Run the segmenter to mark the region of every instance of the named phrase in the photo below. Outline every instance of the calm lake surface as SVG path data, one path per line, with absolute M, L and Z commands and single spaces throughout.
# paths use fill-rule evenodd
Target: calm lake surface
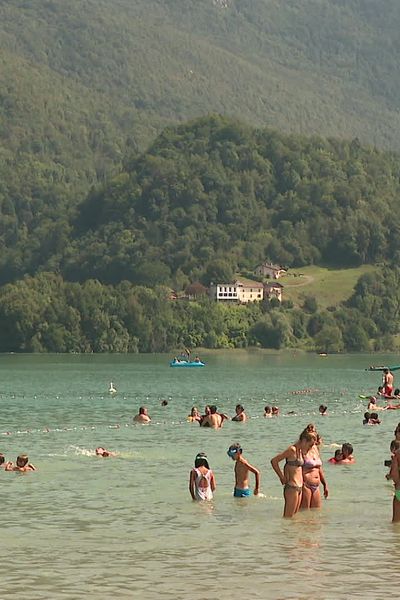
M 18 453 L 26 452 L 39 471 L 22 475 L 0 471 L 2 518 L 0 544 L 1 563 L 0 598 L 13 600 L 104 599 L 113 598 L 227 600 L 237 597 L 280 599 L 386 598 L 396 594 L 397 567 L 400 556 L 400 527 L 391 525 L 392 485 L 385 480 L 384 460 L 390 457 L 389 446 L 400 411 L 383 412 L 381 426 L 362 427 L 365 403 L 358 394 L 374 393 L 381 380 L 380 374 L 363 371 L 371 363 L 398 364 L 399 356 L 350 355 L 321 357 L 299 353 L 231 352 L 202 354 L 208 365 L 202 369 L 171 369 L 167 355 L 88 355 L 0 355 L 1 399 L 0 451 L 13 461 Z M 309 422 L 315 422 L 324 439 L 322 454 L 324 463 L 345 440 L 353 443 L 357 462 L 352 466 L 324 465 L 331 496 L 320 511 L 302 512 L 289 522 L 282 519 L 283 502 L 281 484 L 269 465 L 270 458 L 288 446 Z M 233 462 L 226 456 L 227 447 L 238 440 L 242 444 L 245 457 L 262 471 L 263 498 L 233 499 Z M 192 503 L 188 491 L 188 476 L 197 451 L 206 451 L 218 484 L 213 503 Z M 250 418 L 246 424 L 227 422 L 221 431 L 211 431 L 185 421 L 191 407 L 213 403 L 232 417 L 236 403 L 242 402 Z M 146 405 L 153 420 L 149 426 L 134 425 L 132 419 L 140 405 Z M 120 452 L 122 457 L 105 459 L 94 458 L 92 451 L 99 445 Z M 262 418 L 264 404 L 278 404 L 283 415 L 272 419 Z M 318 405 L 328 404 L 329 416 L 319 417 Z M 119 392 L 111 398 L 107 392 L 111 380 Z

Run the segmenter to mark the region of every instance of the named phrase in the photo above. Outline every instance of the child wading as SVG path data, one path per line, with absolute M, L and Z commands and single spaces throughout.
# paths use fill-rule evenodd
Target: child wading
M 250 464 L 242 455 L 242 449 L 239 443 L 230 446 L 227 453 L 235 462 L 235 480 L 234 497 L 246 497 L 251 495 L 251 491 L 249 488 L 249 472 L 254 473 L 255 477 L 255 482 L 254 495 L 258 495 L 260 486 L 260 474 L 259 470 Z
M 195 467 L 190 471 L 189 490 L 193 500 L 203 501 L 204 500 L 211 500 L 216 487 L 215 478 L 213 473 L 209 466 L 208 460 L 206 454 L 199 452 L 195 458 Z

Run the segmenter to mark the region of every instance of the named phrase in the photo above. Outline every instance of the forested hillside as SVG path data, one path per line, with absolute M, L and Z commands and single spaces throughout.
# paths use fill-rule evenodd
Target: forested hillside
M 226 0 L 65 0 L 3 0 L 0 4 L 0 181 L 1 241 L 7 246 L 34 233 L 36 238 L 47 238 L 47 250 L 58 257 L 60 249 L 58 226 L 54 225 L 53 214 L 70 213 L 90 187 L 118 171 L 126 150 L 144 150 L 166 124 L 214 112 L 239 117 L 252 124 L 272 127 L 282 131 L 354 138 L 383 147 L 399 148 L 400 110 L 399 36 L 400 6 L 397 0 Z M 8 254 L 8 278 L 32 270 L 43 250 L 39 245 L 21 259 Z

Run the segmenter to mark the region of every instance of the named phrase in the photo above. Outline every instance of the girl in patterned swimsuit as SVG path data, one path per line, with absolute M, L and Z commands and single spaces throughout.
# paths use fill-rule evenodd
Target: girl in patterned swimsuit
M 298 512 L 301 502 L 303 487 L 303 474 L 302 469 L 304 462 L 304 457 L 315 444 L 317 439 L 315 434 L 304 430 L 295 444 L 290 446 L 283 452 L 274 457 L 271 461 L 272 467 L 277 474 L 284 488 L 284 495 L 285 503 L 283 516 L 286 518 L 291 518 Z M 284 460 L 286 461 L 284 472 L 280 468 L 279 463 Z
M 195 467 L 190 471 L 189 490 L 193 500 L 202 501 L 207 500 L 211 500 L 216 487 L 215 478 L 213 473 L 209 466 L 208 460 L 206 454 L 202 453 L 198 453 L 195 459 Z

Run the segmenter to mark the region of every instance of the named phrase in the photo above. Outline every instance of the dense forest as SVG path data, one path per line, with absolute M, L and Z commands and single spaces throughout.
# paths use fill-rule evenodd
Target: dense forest
M 296 346 L 331 350 L 378 348 L 383 334 L 387 345 L 395 344 L 397 314 L 393 304 L 397 291 L 397 266 L 400 256 L 400 220 L 398 208 L 400 178 L 399 137 L 400 126 L 399 3 L 394 0 L 292 0 L 282 3 L 271 0 L 69 0 L 3 0 L 0 9 L 0 351 L 156 351 L 181 346 L 235 347 L 256 344 L 268 347 Z M 236 272 L 251 273 L 258 262 L 266 258 L 296 269 L 312 263 L 341 268 L 380 262 L 382 269 L 362 279 L 346 305 L 323 311 L 312 297 L 302 306 L 267 304 L 248 307 L 222 307 L 207 302 L 170 301 L 170 288 L 180 291 L 193 281 L 230 280 Z M 381 305 L 371 302 L 378 287 Z M 385 286 L 389 281 L 393 294 L 388 298 Z M 382 319 L 388 307 L 395 312 Z

